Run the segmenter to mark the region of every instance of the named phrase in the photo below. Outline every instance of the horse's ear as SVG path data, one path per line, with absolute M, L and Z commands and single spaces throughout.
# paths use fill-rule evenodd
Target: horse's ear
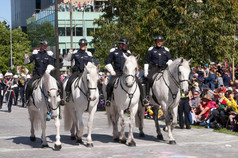
M 100 64 L 98 64 L 97 66 L 97 70 L 99 73 L 100 68 Z
M 140 58 L 140 54 L 139 53 L 136 57 L 137 62 Z
M 184 59 L 182 58 L 180 63 L 183 63 Z
M 191 59 L 193 58 L 189 59 L 189 61 L 188 61 L 190 65 L 192 63 L 193 59 Z

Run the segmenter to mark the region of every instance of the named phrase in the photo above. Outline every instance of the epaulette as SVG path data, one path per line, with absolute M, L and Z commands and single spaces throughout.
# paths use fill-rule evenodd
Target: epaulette
M 53 56 L 53 52 L 51 51 L 47 51 L 47 53 L 49 56 Z
M 74 54 L 78 52 L 78 50 L 74 50 L 72 54 Z
M 112 48 L 111 50 L 110 48 L 110 52 L 112 52 L 116 50 L 116 48 Z
M 151 47 L 147 50 L 150 51 L 155 47 Z
M 169 49 L 166 47 L 164 47 L 165 50 L 169 52 Z
M 92 56 L 92 53 L 90 51 L 86 51 L 86 53 L 89 55 L 87 56 Z
M 127 50 L 128 53 L 131 54 L 130 50 Z
M 34 54 L 38 54 L 38 51 L 40 50 L 35 50 L 31 53 Z

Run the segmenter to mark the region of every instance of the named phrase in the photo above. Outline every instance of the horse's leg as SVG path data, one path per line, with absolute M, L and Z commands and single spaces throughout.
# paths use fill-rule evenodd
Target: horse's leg
M 56 118 L 55 119 L 56 133 L 57 131 L 56 136 L 56 141 L 54 147 L 55 145 L 55 150 L 60 150 L 61 149 L 60 134 L 60 127 L 59 112 L 60 112 L 58 108 L 57 110 L 57 114 L 58 114 Z
M 144 137 L 145 136 L 143 130 L 143 126 L 144 112 L 144 106 L 143 108 L 140 101 L 139 104 L 138 110 L 135 116 L 136 127 L 140 128 L 139 129 L 139 137 Z
M 161 132 L 161 130 L 159 126 L 158 115 L 159 106 L 155 105 L 154 108 L 154 112 L 153 110 L 154 113 L 153 114 L 156 130 L 157 134 L 157 138 L 160 140 L 164 140 L 163 136 Z
M 113 127 L 113 138 L 114 142 L 119 142 L 118 126 L 119 116 L 117 112 L 116 113 L 112 113 L 111 112 L 110 117 Z
M 93 144 L 91 136 L 92 129 L 94 116 L 96 111 L 97 105 L 96 105 L 90 110 L 89 111 L 88 127 L 88 131 L 87 142 L 87 147 L 93 147 Z
M 29 112 L 31 127 L 31 133 L 30 140 L 32 141 L 36 141 L 35 133 L 34 124 L 35 120 L 34 116 L 37 116 L 33 114 L 35 113 L 35 112 L 29 109 L 28 108 Z
M 84 127 L 83 120 L 83 116 L 82 118 L 83 114 L 83 109 L 82 111 L 79 107 L 78 111 L 78 115 L 79 127 L 79 131 L 77 131 L 77 142 L 81 144 L 83 144 L 82 138 L 83 134 Z
M 45 115 L 43 111 L 41 111 L 41 122 L 42 136 L 41 135 L 42 142 L 41 146 L 42 148 L 47 147 L 48 147 L 48 143 L 47 145 L 45 130 L 46 132 L 46 113 Z
M 173 119 L 171 127 L 171 130 L 173 130 L 173 129 L 177 124 L 177 118 L 178 110 L 178 106 L 176 106 L 170 111 L 172 111 L 172 115 Z
M 71 140 L 76 140 L 75 133 L 75 125 L 76 127 L 75 123 L 72 123 L 72 126 L 70 130 L 71 136 L 70 135 Z
M 120 111 L 119 115 L 121 119 L 121 124 L 120 122 L 121 128 L 121 130 L 119 139 L 121 143 L 126 143 L 125 128 L 126 124 L 125 126 L 124 112 L 125 111 L 121 110 Z
M 130 146 L 136 146 L 136 145 L 133 134 L 133 130 L 135 118 L 135 115 L 138 108 L 135 108 L 139 106 L 137 105 L 135 105 L 132 109 L 131 107 L 130 114 L 130 119 L 129 130 L 127 144 Z
M 171 124 L 170 118 L 168 110 L 168 108 L 166 108 L 166 105 L 162 105 L 163 108 L 164 106 L 163 110 L 165 118 L 165 120 L 166 126 L 165 131 L 166 129 L 167 128 L 169 140 L 169 144 L 176 144 L 176 143 L 172 135 Z

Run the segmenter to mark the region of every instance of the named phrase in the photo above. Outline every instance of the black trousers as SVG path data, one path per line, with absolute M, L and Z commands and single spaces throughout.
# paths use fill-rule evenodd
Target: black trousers
M 222 124 L 223 127 L 227 126 L 226 125 L 227 120 L 226 117 L 226 112 L 224 110 L 218 109 L 214 109 L 212 112 L 212 114 L 214 118 L 217 122 Z
M 189 99 L 190 98 L 182 98 L 180 101 L 178 108 L 179 124 L 182 129 L 184 126 L 184 124 L 183 113 L 185 117 L 185 123 L 186 127 L 190 127 L 190 121 L 189 116 L 190 112 Z
M 19 87 L 20 94 L 22 105 L 23 108 L 24 106 L 24 87 Z
M 11 111 L 13 99 L 13 95 L 14 91 L 12 90 L 8 90 L 6 95 L 8 106 L 8 112 L 12 112 Z
M 65 90 L 66 94 L 71 93 L 71 86 L 74 80 L 78 77 L 80 78 L 82 76 L 83 72 L 81 72 L 77 71 L 79 72 L 74 72 L 69 78 L 66 85 Z
M 2 108 L 3 100 L 3 96 L 5 96 L 1 94 L 3 90 L 0 90 L 0 108 Z
M 15 97 L 14 100 L 14 105 L 17 105 L 19 94 L 19 87 L 15 87 L 14 90 Z

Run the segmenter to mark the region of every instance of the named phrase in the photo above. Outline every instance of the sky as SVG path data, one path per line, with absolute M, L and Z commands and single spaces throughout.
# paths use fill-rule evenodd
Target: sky
M 1 3 L 0 3 L 0 21 L 4 21 L 4 19 L 3 18 L 7 19 L 11 23 L 11 0 L 0 0 Z M 1 18 L 2 16 L 3 18 Z

